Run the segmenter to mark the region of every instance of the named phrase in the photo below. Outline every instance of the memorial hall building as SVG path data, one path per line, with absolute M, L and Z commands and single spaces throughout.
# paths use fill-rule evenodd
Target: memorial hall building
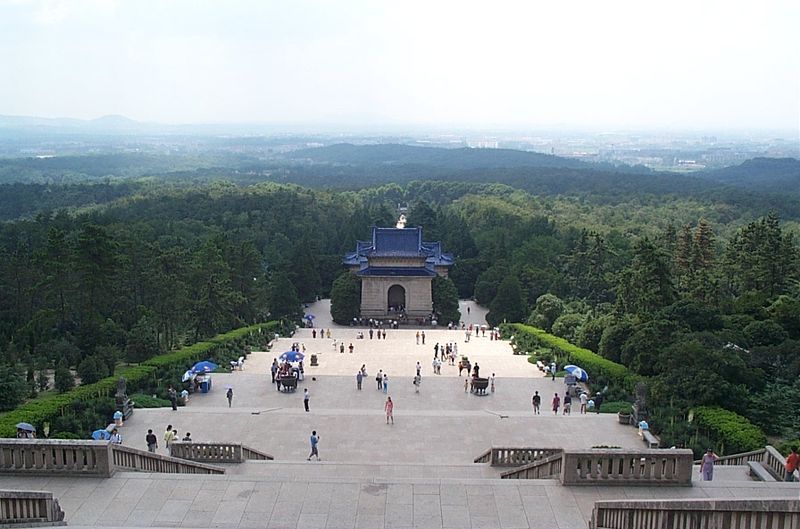
M 378 318 L 404 316 L 408 318 L 425 318 L 431 316 L 433 310 L 432 297 L 432 280 L 436 275 L 446 277 L 454 262 L 453 255 L 442 252 L 441 243 L 423 241 L 422 227 L 408 228 L 383 228 L 373 227 L 371 241 L 357 241 L 356 251 L 345 255 L 342 263 L 361 279 L 361 317 Z

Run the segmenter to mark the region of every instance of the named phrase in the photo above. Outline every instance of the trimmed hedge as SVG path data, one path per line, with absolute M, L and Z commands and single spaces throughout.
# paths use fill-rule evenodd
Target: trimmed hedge
M 602 385 L 610 384 L 620 386 L 631 393 L 637 383 L 644 378 L 632 372 L 625 366 L 607 359 L 589 350 L 574 345 L 562 338 L 552 335 L 541 329 L 528 325 L 517 323 L 512 324 L 503 324 L 501 328 L 506 336 L 514 335 L 514 343 L 517 349 L 531 354 L 538 347 L 546 347 L 557 350 L 566 355 L 570 363 L 578 365 L 589 373 L 590 383 Z
M 246 343 L 261 345 L 268 342 L 275 332 L 281 329 L 279 322 L 267 322 L 237 329 L 214 337 L 206 341 L 196 343 L 178 350 L 151 358 L 139 365 L 120 368 L 111 376 L 92 384 L 82 385 L 64 393 L 50 395 L 45 398 L 36 399 L 24 404 L 0 417 L 0 437 L 16 437 L 16 423 L 25 422 L 33 424 L 39 431 L 44 423 L 53 421 L 56 417 L 68 414 L 76 403 L 114 395 L 119 377 L 125 376 L 129 393 L 143 386 L 149 382 L 157 384 L 159 380 L 172 383 L 175 376 L 179 376 L 198 361 L 211 358 L 224 366 L 227 361 L 238 358 Z
M 698 407 L 693 409 L 693 422 L 700 433 L 711 439 L 714 444 L 714 448 L 720 455 L 733 454 L 755 450 L 763 448 L 767 443 L 766 437 L 763 432 L 746 418 L 734 412 L 718 407 Z

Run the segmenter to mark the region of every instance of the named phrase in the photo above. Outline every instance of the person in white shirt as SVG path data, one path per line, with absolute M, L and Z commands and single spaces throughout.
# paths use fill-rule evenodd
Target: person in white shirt
M 588 397 L 586 393 L 581 393 L 580 398 L 580 414 L 586 414 L 587 410 Z

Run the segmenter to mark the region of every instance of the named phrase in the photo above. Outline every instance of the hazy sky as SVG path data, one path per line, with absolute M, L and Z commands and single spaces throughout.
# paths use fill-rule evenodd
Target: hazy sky
M 120 113 L 135 119 L 170 123 L 245 122 L 365 125 L 408 125 L 517 127 L 782 129 L 796 132 L 800 127 L 800 1 L 548 0 L 499 1 L 375 0 L 200 1 L 0 0 L 0 114 L 89 118 Z

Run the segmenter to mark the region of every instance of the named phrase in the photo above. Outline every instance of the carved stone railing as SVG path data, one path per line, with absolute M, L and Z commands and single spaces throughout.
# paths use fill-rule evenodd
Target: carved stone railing
M 548 479 L 559 478 L 562 472 L 563 458 L 563 451 L 559 451 L 550 455 L 518 468 L 501 473 L 501 479 Z
M 225 474 L 225 469 L 192 461 L 188 461 L 174 457 L 165 456 L 121 445 L 112 445 L 112 461 L 114 469 L 133 471 L 140 471 L 158 473 L 203 474 Z
M 491 466 L 508 467 L 517 467 L 529 464 L 540 459 L 550 456 L 561 451 L 561 449 L 553 448 L 512 448 L 494 447 L 475 459 L 475 463 L 490 462 Z
M 113 444 L 108 441 L 79 440 L 13 439 L 0 439 L 0 474 L 89 476 L 110 477 L 115 470 L 128 470 L 171 473 L 196 473 L 213 474 L 224 473 L 224 469 L 152 453 L 122 445 Z
M 489 449 L 474 459 L 474 463 L 486 463 L 491 462 L 492 456 L 492 450 L 494 449 Z
M 763 462 L 766 451 L 766 447 L 762 449 L 720 457 L 715 461 L 715 465 L 740 466 L 746 465 L 750 462 Z M 693 464 L 698 465 L 702 463 L 702 460 L 695 460 Z
M 678 485 L 691 486 L 693 455 L 691 450 L 681 449 L 655 449 L 638 451 L 615 449 L 597 449 L 584 451 L 565 451 L 561 475 L 562 485 Z
M 625 529 L 704 528 L 746 528 L 793 529 L 800 527 L 800 500 L 783 499 L 745 500 L 608 500 L 595 502 L 589 529 Z
M 185 442 L 173 442 L 170 446 L 170 456 L 186 460 L 200 462 L 233 463 L 241 463 L 247 460 L 273 460 L 274 458 L 270 455 L 251 448 L 238 443 L 207 443 Z
M 786 458 L 772 446 L 767 445 L 765 448 L 764 458 L 761 462 L 764 467 L 779 481 L 783 481 L 785 479 L 786 471 Z
M 62 475 L 91 475 L 109 477 L 113 471 L 110 461 L 110 445 L 108 441 L 19 439 L 0 439 L 0 473 Z
M 720 457 L 715 461 L 714 465 L 737 465 L 744 466 L 751 462 L 755 462 L 760 463 L 777 481 L 782 481 L 785 476 L 785 467 L 786 459 L 773 447 L 768 444 L 765 448 L 757 450 Z M 693 464 L 700 464 L 702 460 L 695 460 Z
M 58 502 L 53 496 L 51 492 L 11 490 L 0 490 L 0 526 L 17 526 L 23 527 L 40 526 L 60 526 L 67 525 L 64 521 L 64 513 L 60 507 Z

